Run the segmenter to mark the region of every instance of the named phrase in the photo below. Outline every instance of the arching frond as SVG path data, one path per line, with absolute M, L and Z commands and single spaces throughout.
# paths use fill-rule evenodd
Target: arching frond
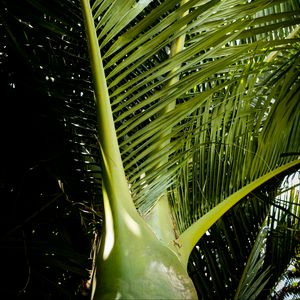
M 284 62 L 278 58 L 269 62 L 264 60 L 267 54 L 294 48 L 294 69 L 297 63 L 297 52 L 295 48 L 297 37 L 295 24 L 299 23 L 299 9 L 294 3 L 261 1 L 242 3 L 238 1 L 183 1 L 181 5 L 177 1 L 165 1 L 158 5 L 147 1 L 127 3 L 125 7 L 120 1 L 94 1 L 93 12 L 102 56 L 106 82 L 114 116 L 123 163 L 135 202 L 141 213 L 145 214 L 154 204 L 160 194 L 174 182 L 174 174 L 184 165 L 192 165 L 203 159 L 208 162 L 211 173 L 205 171 L 206 167 L 201 166 L 202 178 L 197 182 L 203 188 L 208 177 L 204 173 L 217 178 L 210 182 L 216 186 L 209 188 L 217 194 L 225 193 L 222 197 L 252 180 L 261 174 L 273 168 L 267 160 L 262 163 L 261 158 L 266 150 L 261 142 L 254 162 L 249 158 L 256 155 L 258 137 L 274 100 L 270 90 L 267 94 L 264 86 L 269 84 L 266 78 L 272 74 L 275 81 L 285 74 L 290 67 L 286 64 L 276 78 L 276 72 Z M 246 156 L 242 172 L 235 176 L 239 163 L 232 167 L 230 160 Z M 237 179 L 237 186 L 228 190 L 224 185 L 230 184 L 228 172 Z M 263 171 L 253 171 L 245 176 L 251 166 L 256 170 L 256 160 L 265 165 Z M 112 10 L 125 12 L 122 18 L 108 18 Z M 179 51 L 173 52 L 181 37 L 185 37 L 184 47 Z M 210 200 L 209 209 L 222 200 Z M 165 108 L 172 103 L 176 105 L 166 113 Z M 223 161 L 223 167 L 219 171 L 216 167 L 217 163 Z M 295 76 L 285 80 L 293 85 L 292 80 L 297 80 Z M 166 127 L 172 129 L 166 134 L 162 134 Z M 176 77 L 181 78 L 175 83 L 171 82 Z M 227 179 L 227 183 L 221 182 L 221 178 Z M 289 96 L 296 99 L 297 93 Z M 272 93 L 278 93 L 275 86 Z M 196 220 L 202 214 L 192 217 Z M 291 31 L 295 33 L 287 38 Z M 163 157 L 165 162 L 159 165 Z M 214 159 L 215 151 L 218 158 Z

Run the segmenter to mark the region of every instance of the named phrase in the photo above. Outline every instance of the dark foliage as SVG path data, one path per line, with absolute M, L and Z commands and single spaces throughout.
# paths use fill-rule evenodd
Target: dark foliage
M 1 37 L 0 56 L 1 108 L 0 112 L 1 160 L 0 176 L 1 221 L 0 253 L 3 278 L 1 279 L 0 291 L 2 299 L 85 299 L 89 292 L 85 285 L 90 276 L 91 264 L 90 255 L 93 233 L 102 221 L 86 207 L 91 208 L 95 199 L 100 197 L 99 183 L 90 179 L 91 166 L 97 161 L 95 116 L 93 98 L 90 87 L 88 62 L 85 58 L 86 47 L 82 44 L 84 33 L 79 25 L 81 21 L 78 3 L 71 1 L 58 5 L 48 5 L 46 1 L 1 1 L 0 30 Z M 65 4 L 73 17 L 63 23 Z M 46 17 L 49 28 L 43 26 Z M 75 38 L 80 38 L 80 44 L 76 44 Z M 88 158 L 91 163 L 84 163 Z M 74 89 L 80 85 L 81 89 Z

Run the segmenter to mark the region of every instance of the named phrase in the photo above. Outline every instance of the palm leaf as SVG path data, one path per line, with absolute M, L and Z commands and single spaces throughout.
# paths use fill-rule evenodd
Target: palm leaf
M 193 190 L 197 192 L 196 197 L 204 199 L 201 201 L 198 200 L 194 206 L 190 206 L 191 201 L 189 197 L 194 195 L 193 194 L 183 191 L 177 193 L 180 197 L 184 192 L 186 204 L 189 208 L 188 215 L 199 214 L 194 216 L 194 221 L 200 217 L 197 227 L 192 226 L 202 231 L 197 237 L 199 237 L 210 227 L 205 227 L 204 223 L 206 219 L 213 225 L 214 220 L 211 216 L 215 213 L 210 210 L 219 203 L 222 203 L 214 209 L 221 215 L 221 206 L 224 207 L 229 199 L 236 199 L 236 201 L 247 195 L 242 193 L 252 186 L 257 178 L 263 178 L 262 174 L 271 174 L 278 166 L 284 162 L 280 156 L 281 153 L 285 152 L 285 147 L 297 148 L 292 137 L 296 134 L 294 126 L 297 122 L 296 109 L 298 96 L 292 88 L 290 94 L 282 95 L 293 109 L 290 115 L 279 115 L 279 109 L 274 105 L 265 121 L 254 112 L 265 113 L 262 109 L 255 108 L 251 116 L 242 108 L 240 113 L 241 117 L 234 118 L 233 124 L 226 125 L 229 130 L 227 132 L 223 122 L 226 115 L 212 121 L 217 127 L 216 133 L 207 129 L 208 138 L 205 134 L 201 143 L 208 141 L 218 141 L 217 143 L 213 142 L 211 146 L 203 149 L 203 157 L 199 162 L 206 161 L 202 173 L 197 173 L 196 181 L 193 185 Z M 272 127 L 269 127 L 268 122 L 261 131 L 258 121 L 260 118 L 264 123 L 269 121 Z M 290 121 L 295 118 L 291 125 L 291 131 L 287 132 L 287 117 Z M 288 75 L 280 77 L 284 84 L 290 78 Z M 182 176 L 191 176 L 193 169 L 186 171 Z M 276 89 L 268 98 L 270 102 L 275 97 Z M 226 138 L 220 138 L 210 135 L 221 133 Z M 181 216 L 183 225 L 188 220 L 187 216 Z M 176 188 L 184 187 L 186 190 L 191 188 L 187 185 L 182 185 Z M 185 169 L 193 168 L 196 166 L 191 164 Z M 259 105 L 266 105 L 262 101 L 258 101 Z M 250 99 L 255 99 L 255 97 L 250 94 Z M 192 234 L 191 237 L 196 240 L 196 236 Z M 277 120 L 276 124 L 269 120 Z M 277 129 L 281 128 L 280 127 L 285 129 L 281 131 Z M 297 72 L 292 71 L 292 74 L 297 74 Z M 247 91 L 246 100 L 249 93 Z M 212 113 L 209 117 L 214 117 Z M 225 108 L 224 111 L 230 111 Z M 200 165 L 195 168 L 199 169 Z M 177 203 L 181 203 L 177 199 Z M 207 216 L 203 217 L 207 212 Z M 271 132 L 267 133 L 269 129 Z
M 226 108 L 223 96 L 225 88 L 219 83 L 226 81 L 226 86 L 232 85 L 235 92 L 240 93 L 256 92 L 264 83 L 256 84 L 254 79 L 256 72 L 261 72 L 261 68 L 265 65 L 273 70 L 274 65 L 262 62 L 268 49 L 279 50 L 286 46 L 291 40 L 280 39 L 273 40 L 271 32 L 276 30 L 276 26 L 269 28 L 269 23 L 279 24 L 278 27 L 282 27 L 289 14 L 294 16 L 297 21 L 297 12 L 288 7 L 280 6 L 281 0 L 271 5 L 265 0 L 242 5 L 237 1 L 218 2 L 214 1 L 204 4 L 200 1 L 189 1 L 174 9 L 173 2 L 164 3 L 152 11 L 145 10 L 140 21 L 137 17 L 135 26 L 130 26 L 131 18 L 113 19 L 115 23 L 113 28 L 112 21 L 107 17 L 111 9 L 120 10 L 121 2 L 108 2 L 96 1 L 93 5 L 94 16 L 102 55 L 108 94 L 111 102 L 125 171 L 131 186 L 132 195 L 141 213 L 145 214 L 154 203 L 159 195 L 174 181 L 173 177 L 178 167 L 176 163 L 182 155 L 178 148 L 179 140 L 183 143 L 182 133 L 187 128 L 203 128 L 203 122 L 196 125 L 192 117 L 205 103 L 207 117 L 212 106 Z M 252 84 L 248 86 L 241 85 L 240 90 L 234 87 L 235 81 L 247 75 L 240 74 L 238 65 L 246 63 L 253 58 L 255 66 L 251 69 Z M 170 57 L 165 52 L 183 35 L 187 35 L 185 48 Z M 267 24 L 257 13 L 276 7 L 276 13 L 269 14 Z M 257 99 L 257 109 L 268 109 L 272 96 L 263 103 Z M 128 10 L 125 15 L 137 12 L 141 6 L 128 4 Z M 240 114 L 247 114 L 250 107 L 251 94 L 248 94 L 248 105 L 240 110 Z M 170 157 L 163 168 L 157 169 L 162 156 Z M 206 101 L 223 89 L 223 93 L 210 104 Z M 236 126 L 232 134 L 240 135 L 247 130 Z M 176 107 L 167 113 L 161 113 L 167 106 L 176 102 Z M 168 135 L 160 135 L 166 126 L 173 129 Z M 167 83 L 176 76 L 180 76 L 181 80 L 174 84 Z M 291 32 L 293 23 L 285 27 L 285 32 Z M 230 98 L 228 106 L 234 106 L 234 100 Z M 159 178 L 163 178 L 167 185 L 161 185 Z M 192 131 L 185 139 L 190 140 L 193 135 Z M 229 98 L 232 91 L 224 93 Z M 167 143 L 165 148 L 161 149 L 160 145 Z M 186 154 L 192 150 L 182 149 Z M 191 10 L 189 14 L 183 15 L 187 10 Z M 258 117 L 262 119 L 264 111 Z M 231 20 L 238 14 L 238 19 Z M 248 123 L 253 123 L 248 116 Z M 214 79 L 216 73 L 219 79 Z M 281 13 L 280 7 L 285 8 Z M 236 129 L 242 133 L 235 133 Z M 255 179 L 253 174 L 250 180 Z M 208 119 L 205 124 L 210 124 Z M 218 30 L 222 25 L 222 31 Z M 255 68 L 259 61 L 259 67 Z M 264 92 L 262 87 L 260 94 Z M 151 26 L 146 24 L 156 24 Z

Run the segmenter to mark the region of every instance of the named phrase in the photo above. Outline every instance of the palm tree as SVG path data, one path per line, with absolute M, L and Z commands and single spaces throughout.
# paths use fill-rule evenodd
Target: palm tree
M 58 1 L 29 0 L 21 5 L 13 1 L 2 1 L 1 20 L 6 39 L 5 47 L 11 50 L 6 57 L 18 57 L 25 73 L 10 72 L 21 77 L 7 83 L 26 82 L 27 69 L 33 73 L 34 80 L 24 86 L 34 86 L 37 94 L 46 94 L 50 107 L 59 107 L 59 118 L 69 137 L 71 147 L 81 168 L 90 199 L 86 206 L 95 208 L 101 219 L 102 199 L 105 219 L 99 248 L 95 253 L 92 287 L 92 299 L 183 299 L 201 298 L 214 299 L 252 299 L 268 295 L 288 265 L 297 243 L 299 197 L 292 197 L 286 202 L 277 200 L 283 189 L 281 184 L 286 175 L 295 172 L 299 166 L 299 28 L 299 1 L 239 1 L 203 1 L 198 0 L 140 1 Z M 71 199 L 70 177 L 52 169 L 61 191 Z

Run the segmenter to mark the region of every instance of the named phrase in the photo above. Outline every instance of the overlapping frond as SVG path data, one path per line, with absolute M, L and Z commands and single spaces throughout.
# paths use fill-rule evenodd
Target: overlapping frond
M 265 81 L 251 72 L 246 79 L 242 78 L 238 85 L 234 85 L 233 90 L 228 89 L 220 96 L 221 100 L 216 100 L 217 106 L 213 101 L 208 102 L 202 114 L 197 114 L 198 132 L 191 130 L 194 141 L 186 144 L 183 151 L 194 153 L 189 162 L 181 169 L 179 185 L 177 184 L 173 202 L 176 207 L 181 206 L 180 212 L 178 216 L 180 231 L 186 229 L 188 216 L 194 215 L 190 221 L 192 223 L 230 195 L 259 177 L 294 158 L 298 155 L 282 157 L 283 152 L 296 152 L 299 148 L 297 136 L 299 131 L 298 123 L 299 107 L 298 101 L 299 97 L 298 62 L 291 59 L 279 75 L 272 81 Z M 281 93 L 284 87 L 289 92 L 285 94 Z M 263 80 L 263 85 L 259 84 Z
M 134 199 L 141 212 L 145 213 L 152 207 L 158 196 L 166 190 L 172 182 L 179 187 L 180 179 L 175 173 L 186 168 L 190 178 L 182 180 L 187 183 L 193 175 L 198 176 L 197 183 L 205 192 L 199 190 L 195 193 L 211 194 L 205 211 L 221 201 L 224 197 L 258 176 L 255 170 L 248 174 L 248 170 L 257 168 L 252 161 L 258 146 L 260 152 L 263 147 L 257 145 L 265 116 L 272 104 L 272 96 L 265 95 L 263 87 L 265 76 L 278 68 L 275 62 L 267 62 L 262 59 L 271 52 L 295 47 L 296 35 L 287 39 L 288 34 L 294 30 L 294 25 L 299 23 L 299 8 L 291 2 L 283 1 L 257 1 L 242 3 L 238 1 L 174 1 L 130 1 L 124 6 L 123 1 L 94 1 L 93 10 L 113 113 L 124 166 Z M 172 51 L 179 38 L 185 36 L 184 47 L 173 56 Z M 264 161 L 265 168 L 260 174 L 272 168 L 269 161 Z M 241 165 L 232 162 L 243 160 L 242 172 L 237 172 Z M 200 216 L 199 209 L 195 209 L 196 213 L 192 218 L 191 222 Z M 115 14 L 109 18 L 111 11 L 122 11 L 122 16 Z M 259 157 L 264 157 L 265 153 L 256 153 L 255 164 Z M 167 105 L 174 105 L 171 110 L 165 111 Z M 172 129 L 163 135 L 166 128 Z M 235 183 L 229 181 L 235 177 Z M 180 79 L 173 83 L 174 78 Z M 222 195 L 218 200 L 216 195 Z M 206 166 L 200 165 L 205 161 Z

